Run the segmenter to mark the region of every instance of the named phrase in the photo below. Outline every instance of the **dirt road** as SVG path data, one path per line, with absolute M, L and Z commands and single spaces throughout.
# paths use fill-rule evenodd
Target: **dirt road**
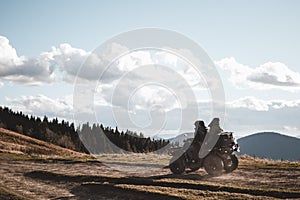
M 273 167 L 269 165 L 260 166 L 250 165 L 246 162 L 242 163 L 239 168 L 232 173 L 228 174 L 224 174 L 218 177 L 209 177 L 202 168 L 196 172 L 188 173 L 181 175 L 172 175 L 168 169 L 163 169 L 161 164 L 139 164 L 110 162 L 110 167 L 96 161 L 73 161 L 49 159 L 45 160 L 21 159 L 13 159 L 6 156 L 0 156 L 0 186 L 1 186 L 22 196 L 29 199 L 140 199 L 221 199 L 249 199 L 300 198 L 300 170 L 298 166 L 294 167 Z

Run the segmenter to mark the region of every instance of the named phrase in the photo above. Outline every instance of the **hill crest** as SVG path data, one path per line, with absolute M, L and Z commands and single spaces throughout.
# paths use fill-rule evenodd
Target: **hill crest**
M 300 160 L 300 139 L 298 138 L 274 132 L 260 132 L 238 139 L 238 142 L 241 148 L 240 154 L 246 154 L 255 157 L 265 158 L 277 160 L 288 160 L 293 161 Z
M 60 156 L 81 157 L 85 155 L 87 154 L 80 153 L 66 148 L 64 148 L 56 145 L 27 136 L 18 133 L 2 128 L 0 128 L 0 152 L 7 153 L 11 153 L 38 156 Z

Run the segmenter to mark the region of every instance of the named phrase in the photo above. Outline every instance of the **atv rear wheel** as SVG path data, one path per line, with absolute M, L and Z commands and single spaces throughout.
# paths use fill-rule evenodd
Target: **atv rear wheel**
M 224 160 L 224 168 L 227 174 L 228 173 L 229 173 L 235 170 L 236 168 L 237 170 L 238 164 L 238 159 L 236 155 L 231 155 L 227 157 L 230 157 Z
M 171 171 L 172 171 L 173 174 L 182 174 L 185 170 L 185 164 L 183 159 L 181 158 L 180 158 L 175 161 L 171 163 L 170 164 L 169 166 Z
M 206 157 L 204 161 L 204 168 L 206 172 L 210 175 L 215 176 L 221 175 L 222 174 L 223 166 L 223 162 L 221 158 L 219 156 L 215 155 L 210 155 Z

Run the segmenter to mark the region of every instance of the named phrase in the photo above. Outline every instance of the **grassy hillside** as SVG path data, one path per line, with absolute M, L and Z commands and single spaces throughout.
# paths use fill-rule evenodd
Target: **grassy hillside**
M 86 156 L 85 154 L 74 151 L 49 143 L 23 135 L 17 133 L 6 129 L 0 128 L 0 152 L 5 153 L 23 154 L 24 155 L 44 157 L 79 157 Z
M 300 139 L 298 138 L 288 136 L 277 133 L 271 132 L 263 132 L 244 137 L 239 139 L 238 142 L 241 148 L 240 154 L 246 154 L 252 156 L 271 159 L 276 160 L 286 160 L 295 161 L 300 160 Z

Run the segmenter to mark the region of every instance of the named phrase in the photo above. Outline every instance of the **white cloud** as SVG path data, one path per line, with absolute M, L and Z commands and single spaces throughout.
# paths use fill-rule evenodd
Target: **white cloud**
M 288 131 L 300 132 L 298 131 L 300 131 L 297 127 L 293 126 L 284 126 L 284 129 Z
M 37 95 L 35 96 L 22 96 L 18 98 L 6 98 L 6 101 L 9 107 L 13 109 L 40 116 L 44 116 L 45 115 L 49 117 L 62 117 L 67 119 L 71 119 L 72 113 L 72 96 L 67 96 L 60 98 L 52 99 L 46 96 L 42 95 Z
M 66 75 L 76 76 L 79 69 L 82 63 L 90 54 L 90 53 L 84 50 L 72 47 L 71 45 L 64 43 L 59 46 L 59 48 L 52 47 L 52 49 L 50 52 L 46 52 L 46 54 L 51 55 L 52 59 L 56 61 L 54 62 L 59 66 L 62 71 L 66 73 Z
M 262 111 L 267 111 L 269 110 L 270 102 L 268 101 L 261 100 L 254 97 L 244 97 L 237 100 L 232 101 L 227 103 L 228 106 L 232 108 L 247 108 L 251 110 Z
M 135 51 L 121 57 L 118 61 L 118 65 L 117 67 L 123 72 L 127 72 L 133 70 L 138 67 L 140 66 L 149 65 L 155 64 L 149 51 Z
M 256 98 L 252 96 L 246 96 L 248 97 L 243 97 L 236 100 L 232 101 L 226 103 L 229 108 L 246 108 L 250 110 L 261 111 L 268 111 L 271 109 L 279 109 L 296 107 L 300 107 L 300 100 L 264 100 Z
M 234 131 L 239 136 L 252 134 L 257 132 L 268 131 L 273 131 L 291 135 L 295 136 L 299 135 L 300 126 L 299 122 L 300 114 L 300 100 L 265 100 L 259 99 L 252 97 L 247 97 L 232 101 L 227 103 L 226 115 L 225 120 L 225 129 Z
M 92 53 L 79 48 L 72 47 L 71 45 L 66 43 L 59 45 L 59 47 L 53 47 L 48 51 L 43 52 L 39 55 L 35 57 L 18 56 L 16 49 L 12 47 L 6 37 L 0 36 L 0 79 L 6 81 L 10 81 L 30 85 L 37 85 L 50 82 L 63 80 L 72 84 L 77 76 L 80 83 L 89 83 L 85 81 L 91 81 L 98 80 L 102 71 L 106 71 L 100 79 L 101 83 L 105 84 L 109 83 L 113 85 L 113 81 L 117 80 L 127 73 L 133 71 L 140 66 L 151 65 L 163 66 L 168 67 L 179 75 L 188 82 L 189 86 L 199 90 L 206 87 L 204 80 L 192 67 L 187 65 L 182 59 L 169 52 L 148 50 L 141 50 L 128 53 L 129 49 L 127 47 L 114 43 L 109 46 L 99 55 L 97 49 Z M 136 79 L 141 79 L 150 74 L 136 74 Z M 121 55 L 122 55 L 107 68 L 109 61 Z M 175 82 L 171 77 L 164 77 Z M 155 79 L 155 74 L 149 75 Z
M 244 88 L 248 87 L 258 89 L 274 89 L 274 88 L 292 91 L 299 90 L 300 88 L 300 73 L 295 72 L 288 68 L 285 64 L 278 62 L 268 62 L 261 65 L 255 68 L 252 68 L 246 65 L 241 64 L 236 61 L 234 57 L 226 58 L 216 62 L 214 63 L 221 68 L 230 71 L 230 80 L 236 87 L 240 88 Z
M 53 78 L 51 75 L 53 74 L 54 68 L 53 64 L 51 60 L 47 55 L 42 54 L 35 58 L 28 58 L 24 56 L 18 56 L 16 50 L 9 44 L 9 40 L 6 37 L 0 36 L 0 78 L 4 80 L 11 81 L 27 84 L 34 84 L 32 85 L 40 84 L 44 82 L 51 82 Z
M 248 76 L 248 80 L 259 83 L 272 85 L 282 87 L 300 87 L 300 74 L 289 69 L 285 64 L 278 62 L 272 63 L 274 62 L 268 62 L 256 68 L 253 73 Z
M 153 50 L 135 51 L 122 56 L 121 58 L 115 61 L 115 65 L 111 66 L 110 71 L 118 71 L 122 72 L 120 74 L 116 73 L 114 77 L 107 80 L 104 75 L 104 78 L 98 86 L 96 95 L 97 99 L 101 99 L 101 105 L 106 104 L 102 101 L 105 100 L 109 105 L 120 106 L 125 109 L 128 109 L 128 102 L 130 97 L 138 88 L 139 92 L 136 95 L 134 101 L 140 109 L 148 109 L 154 105 L 160 105 L 167 111 L 178 107 L 178 103 L 176 103 L 175 96 L 181 100 L 181 106 L 184 108 L 189 101 L 195 101 L 197 100 L 190 95 L 186 95 L 187 91 L 192 92 L 197 96 L 199 94 L 203 97 L 203 90 L 206 86 L 202 76 L 197 74 L 197 71 L 190 66 L 181 59 L 170 53 Z M 147 86 L 152 85 L 152 88 Z
M 180 102 L 178 102 L 179 98 L 175 96 L 177 95 L 175 94 L 168 90 L 168 89 L 153 85 L 148 86 L 146 85 L 146 86 L 141 88 L 134 93 L 130 98 L 128 102 L 128 106 L 133 105 L 132 109 L 145 109 L 150 108 L 154 106 L 159 106 L 165 110 L 163 111 L 168 111 L 176 108 L 180 108 Z
M 58 47 L 52 47 L 51 50 L 44 52 L 37 56 L 32 58 L 24 56 L 18 56 L 16 49 L 12 47 L 6 37 L 0 36 L 0 78 L 5 81 L 11 81 L 33 85 L 58 81 L 60 77 L 65 81 L 73 83 L 75 77 L 85 80 L 98 80 L 101 71 L 109 64 L 108 61 L 122 54 L 128 52 L 128 48 L 119 44 L 114 43 L 106 48 L 103 55 L 98 55 L 96 51 L 93 53 L 77 48 L 72 47 L 70 44 L 63 43 Z M 278 88 L 286 90 L 300 90 L 300 74 L 289 69 L 285 64 L 278 62 L 268 62 L 257 67 L 253 68 L 239 63 L 232 57 L 214 62 L 221 68 L 230 72 L 230 81 L 238 87 L 261 89 L 267 89 Z M 160 51 L 152 52 L 148 50 L 144 51 L 140 50 L 122 56 L 106 70 L 104 75 L 101 80 L 104 84 L 120 78 L 123 74 L 133 70 L 139 66 L 155 64 L 168 66 L 174 70 L 188 82 L 194 89 L 207 89 L 206 83 L 194 69 L 177 56 L 169 52 Z M 60 69 L 61 74 L 55 73 L 55 69 Z M 84 70 L 79 69 L 84 62 Z
M 116 119 L 121 128 L 142 131 L 151 135 L 161 127 L 164 128 L 159 132 L 173 131 L 174 133 L 178 130 L 185 131 L 192 131 L 193 125 L 193 121 L 199 118 L 208 123 L 212 119 L 210 101 L 203 101 L 193 107 L 186 109 L 175 108 L 170 110 L 164 110 L 164 95 L 160 99 L 156 99 L 149 103 L 154 106 L 149 109 L 142 108 L 133 110 L 128 113 L 129 109 L 118 109 L 113 111 L 110 105 L 95 105 L 95 110 L 99 122 L 113 127 Z M 300 116 L 300 100 L 291 101 L 279 100 L 274 100 L 270 101 L 258 99 L 251 97 L 246 97 L 227 103 L 227 106 L 224 129 L 233 131 L 239 136 L 267 130 L 275 131 L 292 135 L 299 135 L 300 126 L 298 120 Z M 32 114 L 36 116 L 42 116 L 46 115 L 50 118 L 55 117 L 62 119 L 73 120 L 72 95 L 53 99 L 44 95 L 37 95 L 35 96 L 24 96 L 17 98 L 6 98 L 7 106 L 15 110 L 23 111 L 25 113 Z M 135 96 L 142 95 L 144 91 L 148 94 L 147 89 L 151 90 L 151 88 L 146 88 Z M 135 125 L 143 127 L 139 130 Z M 196 109 L 198 109 L 199 115 L 197 115 Z M 152 125 L 145 128 L 142 126 Z M 154 104 L 158 102 L 162 105 Z M 85 123 L 88 119 L 84 118 Z M 131 118 L 127 119 L 129 114 Z M 152 101 L 150 97 L 148 101 Z
M 75 77 L 79 78 L 83 81 L 92 81 L 99 80 L 105 83 L 110 82 L 122 75 L 122 68 L 118 67 L 118 63 L 109 63 L 116 57 L 120 54 L 129 50 L 126 47 L 119 44 L 114 43 L 109 46 L 107 46 L 103 53 L 99 54 L 96 49 L 94 52 L 88 52 L 81 49 L 75 48 L 68 44 L 62 44 L 59 48 L 55 49 L 56 54 L 54 58 L 57 64 L 60 68 L 65 74 L 64 79 L 68 82 L 73 82 Z M 111 64 L 112 64 L 108 69 L 107 67 Z M 105 74 L 101 74 L 102 71 Z M 99 78 L 102 76 L 101 80 Z
M 0 58 L 0 62 L 2 66 L 2 64 L 13 65 L 18 64 L 22 64 L 22 57 L 18 57 L 15 49 L 9 44 L 9 40 L 5 37 L 4 36 L 0 36 L 0 53 L 1 51 Z
M 38 85 L 55 81 L 59 81 L 59 77 L 65 81 L 73 83 L 75 77 L 81 78 L 87 80 L 98 80 L 100 73 L 108 63 L 108 59 L 127 49 L 127 48 L 117 44 L 113 44 L 106 49 L 105 55 L 98 55 L 95 53 L 88 52 L 82 49 L 72 47 L 71 45 L 66 43 L 62 44 L 58 47 L 52 47 L 51 50 L 43 52 L 39 55 L 35 57 L 18 56 L 16 49 L 11 46 L 8 39 L 6 37 L 0 36 L 0 79 L 29 85 Z M 112 71 L 108 71 L 109 77 L 113 77 L 117 74 L 121 74 L 117 67 Z M 84 69 L 78 73 L 80 68 L 84 62 Z M 59 74 L 54 73 L 57 68 Z

